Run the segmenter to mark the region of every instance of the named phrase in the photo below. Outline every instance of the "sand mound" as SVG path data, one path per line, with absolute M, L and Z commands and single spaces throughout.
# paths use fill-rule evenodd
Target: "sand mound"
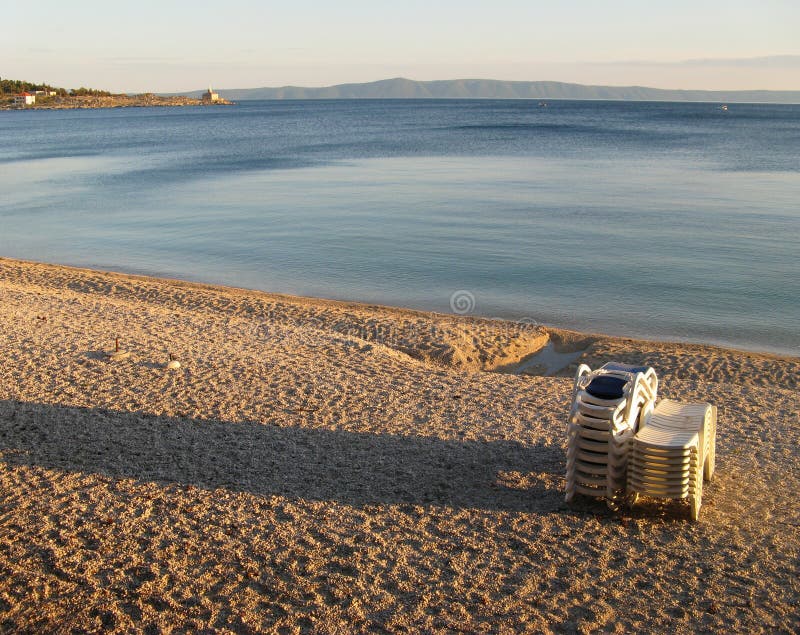
M 87 296 L 101 296 L 115 303 L 149 304 L 156 307 L 181 312 L 199 311 L 224 315 L 226 319 L 243 318 L 252 322 L 296 328 L 310 328 L 339 334 L 396 350 L 422 361 L 470 371 L 495 369 L 513 364 L 544 346 L 548 338 L 543 328 L 531 324 L 454 316 L 387 307 L 313 299 L 210 286 L 179 281 L 159 281 L 148 278 L 0 259 L 0 275 L 9 289 L 35 289 L 73 293 L 72 300 L 78 304 Z

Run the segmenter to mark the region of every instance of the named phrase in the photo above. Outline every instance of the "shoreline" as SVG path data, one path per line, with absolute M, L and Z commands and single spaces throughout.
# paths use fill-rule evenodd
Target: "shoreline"
M 163 96 L 152 94 L 141 94 L 139 95 L 81 96 L 53 97 L 47 98 L 41 102 L 30 105 L 17 106 L 11 103 L 0 104 L 0 110 L 17 111 L 36 110 L 105 109 L 135 107 L 173 107 L 198 106 L 235 105 L 235 102 L 222 99 L 213 102 L 181 96 Z
M 0 624 L 13 631 L 192 632 L 598 632 L 791 632 L 798 621 L 800 446 L 800 360 L 713 347 L 617 338 L 467 317 L 300 297 L 0 258 Z M 565 429 L 576 363 L 598 366 L 609 360 L 654 366 L 659 376 L 659 397 L 718 405 L 717 468 L 714 480 L 704 485 L 700 521 L 690 524 L 686 502 L 644 498 L 632 509 L 614 513 L 594 499 L 564 503 Z M 508 372 L 541 351 L 581 352 L 552 377 L 543 364 L 530 363 L 527 375 Z M 116 338 L 128 356 L 112 361 Z M 173 355 L 181 367 L 166 368 Z
M 189 286 L 207 290 L 257 294 L 267 299 L 334 306 L 345 308 L 376 309 L 388 313 L 395 312 L 399 315 L 435 316 L 458 320 L 483 322 L 511 328 L 522 326 L 539 327 L 550 333 L 569 334 L 569 339 L 603 340 L 613 340 L 682 347 L 712 348 L 733 354 L 752 355 L 783 361 L 800 361 L 800 356 L 787 352 L 744 347 L 722 342 L 706 341 L 695 339 L 666 338 L 639 334 L 612 333 L 564 326 L 557 324 L 534 322 L 520 322 L 510 318 L 492 317 L 474 314 L 463 315 L 396 305 L 390 305 L 365 301 L 298 295 L 176 277 L 129 272 L 122 270 L 96 268 L 89 266 L 58 264 L 12 257 L 0 256 L 0 264 L 4 261 L 72 270 L 89 274 L 116 276 L 137 280 Z M 573 352 L 567 348 L 562 350 L 557 346 L 557 352 Z M 528 360 L 520 359 L 520 364 Z M 530 356 L 537 351 L 531 351 Z

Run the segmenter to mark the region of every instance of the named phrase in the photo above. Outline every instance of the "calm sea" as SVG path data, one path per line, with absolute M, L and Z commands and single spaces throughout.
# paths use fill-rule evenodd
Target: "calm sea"
M 243 102 L 234 107 L 0 112 L 0 255 L 301 294 L 539 322 L 608 333 L 717 343 L 800 355 L 800 106 L 731 104 L 726 112 L 716 104 L 552 101 L 546 108 L 530 101 L 377 101 Z

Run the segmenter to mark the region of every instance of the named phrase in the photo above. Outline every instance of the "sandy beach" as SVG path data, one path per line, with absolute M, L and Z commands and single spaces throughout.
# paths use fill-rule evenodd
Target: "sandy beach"
M 696 345 L 615 338 L 505 322 L 281 295 L 0 259 L 0 632 L 472 632 L 795 632 L 800 622 L 800 461 L 800 359 Z M 689 523 L 686 504 L 647 499 L 617 515 L 595 500 L 563 501 L 565 424 L 576 363 L 598 366 L 610 360 L 652 365 L 660 375 L 659 397 L 708 401 L 719 406 L 716 478 L 706 488 L 699 523 Z M 571 363 L 549 377 L 529 358 L 545 348 L 570 355 Z M 116 338 L 131 357 L 109 362 Z M 172 353 L 182 366 L 174 371 L 163 368 Z

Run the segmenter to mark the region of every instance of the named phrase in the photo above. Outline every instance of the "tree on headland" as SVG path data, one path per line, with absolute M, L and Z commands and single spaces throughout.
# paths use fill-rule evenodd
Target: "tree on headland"
M 70 94 L 72 96 L 111 96 L 112 92 L 88 88 L 82 87 L 77 89 L 71 89 Z
M 18 94 L 23 92 L 46 91 L 57 91 L 65 89 L 54 88 L 46 84 L 37 84 L 30 82 L 19 80 L 4 79 L 0 78 L 0 94 Z
M 83 87 L 69 90 L 64 88 L 54 87 L 44 83 L 38 84 L 21 80 L 16 80 L 0 78 L 0 96 L 19 94 L 23 92 L 34 92 L 39 91 L 54 92 L 59 96 L 67 96 L 68 94 L 72 96 L 111 96 L 111 92 Z

